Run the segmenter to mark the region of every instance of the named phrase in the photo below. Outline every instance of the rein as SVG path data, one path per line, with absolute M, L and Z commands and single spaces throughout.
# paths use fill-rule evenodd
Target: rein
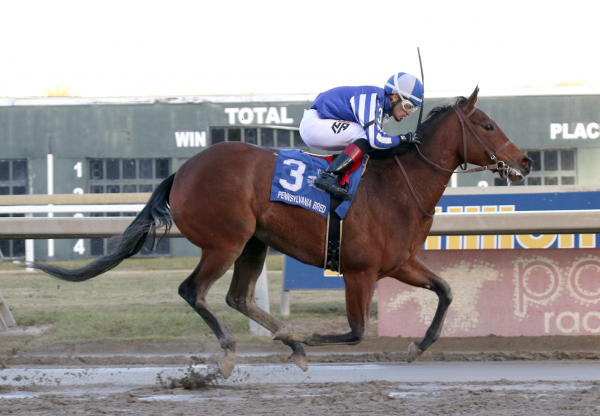
M 475 106 L 467 115 L 456 105 L 452 107 L 460 120 L 463 140 L 464 164 L 459 165 L 462 171 L 458 172 L 444 168 L 436 164 L 425 157 L 420 150 L 419 145 L 415 144 L 418 152 L 422 159 L 439 170 L 449 173 L 470 173 L 488 170 L 498 172 L 501 178 L 507 178 L 510 172 L 515 170 L 512 167 L 497 158 L 497 154 L 513 142 L 509 139 L 501 146 L 494 150 L 492 144 L 485 138 L 480 136 L 475 129 L 469 118 L 477 109 Z M 473 136 L 482 147 L 494 163 L 486 166 L 481 166 L 467 170 L 467 143 L 465 125 Z M 410 191 L 418 206 L 424 215 L 429 218 L 433 218 L 435 212 L 431 214 L 424 209 L 406 172 L 398 157 L 394 156 L 397 163 L 400 168 L 407 183 Z
M 409 187 L 409 189 L 412 195 L 418 206 L 424 215 L 425 216 L 432 219 L 434 214 L 429 214 L 423 207 L 409 178 L 405 170 L 398 157 L 395 155 L 394 157 L 397 163 L 400 168 L 403 175 Z

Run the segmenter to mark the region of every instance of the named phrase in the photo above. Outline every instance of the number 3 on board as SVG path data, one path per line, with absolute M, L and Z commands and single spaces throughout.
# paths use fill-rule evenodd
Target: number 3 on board
M 302 187 L 303 179 L 303 175 L 306 169 L 306 165 L 302 162 L 297 160 L 291 159 L 287 159 L 282 163 L 286 165 L 290 165 L 294 164 L 298 166 L 296 169 L 292 169 L 289 174 L 295 179 L 295 183 L 290 183 L 284 179 L 280 179 L 279 182 L 283 188 L 287 189 L 293 192 L 298 191 Z

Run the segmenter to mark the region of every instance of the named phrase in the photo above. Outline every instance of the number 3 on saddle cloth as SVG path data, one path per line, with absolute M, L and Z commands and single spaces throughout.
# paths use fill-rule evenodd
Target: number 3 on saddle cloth
M 339 248 L 341 244 L 341 222 L 347 213 L 352 200 L 340 202 L 337 198 L 332 201 L 331 194 L 314 187 L 314 180 L 328 167 L 332 160 L 332 156 L 325 156 L 315 155 L 295 150 L 280 150 L 273 175 L 270 200 L 299 206 L 322 215 L 328 219 L 328 228 L 326 246 L 327 250 L 324 268 L 339 272 L 340 258 Z M 367 163 L 369 155 L 364 155 L 361 163 L 357 164 L 342 177 L 340 183 L 354 196 Z

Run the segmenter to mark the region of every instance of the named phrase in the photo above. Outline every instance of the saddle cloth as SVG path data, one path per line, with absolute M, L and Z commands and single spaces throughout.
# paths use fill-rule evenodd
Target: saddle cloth
M 330 206 L 330 194 L 315 187 L 314 182 L 317 178 L 330 164 L 332 156 L 317 156 L 294 149 L 289 151 L 284 149 L 279 152 L 272 180 L 270 200 L 299 206 L 317 213 L 327 218 Z M 354 196 L 369 157 L 364 155 L 361 164 L 356 164 L 350 172 L 342 178 L 341 184 Z M 343 201 L 334 211 L 343 219 L 348 211 L 351 201 Z

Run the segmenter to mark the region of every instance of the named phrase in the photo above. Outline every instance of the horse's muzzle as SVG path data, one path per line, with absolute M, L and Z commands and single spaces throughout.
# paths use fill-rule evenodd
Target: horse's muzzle
M 529 174 L 533 166 L 533 160 L 530 158 L 526 156 L 521 161 L 521 167 L 527 172 L 524 174 Z
M 514 182 L 522 180 L 530 173 L 533 166 L 533 162 L 531 158 L 526 156 L 520 160 L 520 165 L 516 168 L 509 165 L 506 173 L 508 178 L 512 182 Z

